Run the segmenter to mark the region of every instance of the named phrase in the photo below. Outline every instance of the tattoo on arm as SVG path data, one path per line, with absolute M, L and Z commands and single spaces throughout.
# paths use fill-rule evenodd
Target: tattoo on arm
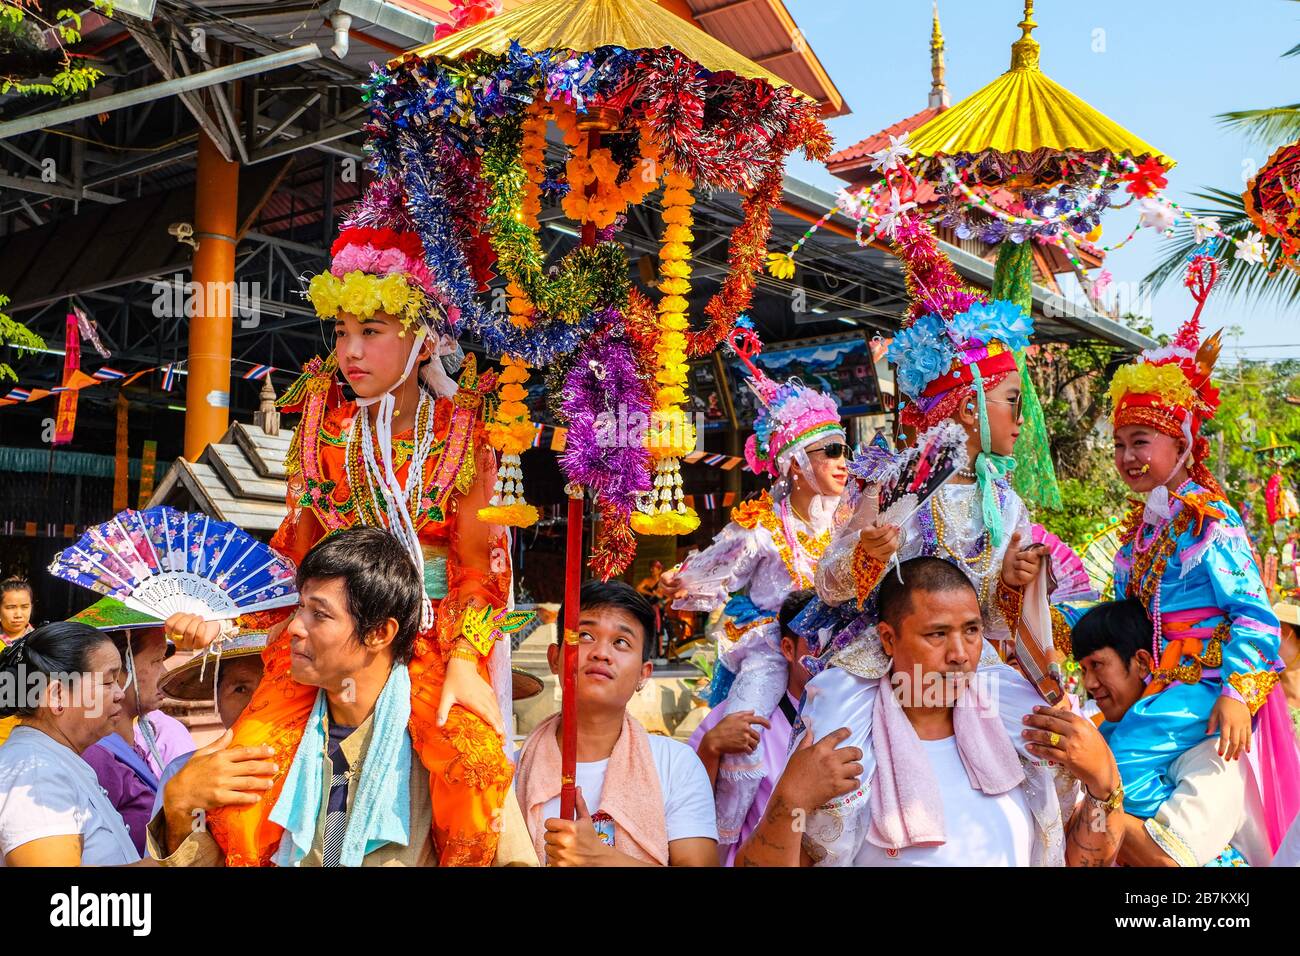
M 737 866 L 799 866 L 800 835 L 791 824 L 796 809 L 779 794 L 774 793 L 762 820 L 757 828 L 735 857 Z
M 1106 867 L 1114 864 L 1123 838 L 1124 815 L 1120 813 L 1107 814 L 1099 807 L 1091 805 L 1086 801 L 1074 811 L 1068 826 L 1065 855 L 1067 866 L 1090 867 Z

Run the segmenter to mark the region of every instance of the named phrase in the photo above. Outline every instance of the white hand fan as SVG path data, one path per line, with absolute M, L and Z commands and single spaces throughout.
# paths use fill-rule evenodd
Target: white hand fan
M 201 514 L 189 514 L 158 506 L 144 511 L 126 510 L 102 525 L 88 529 L 78 542 L 55 557 L 48 570 L 55 576 L 118 600 L 135 609 L 164 619 L 176 613 L 195 613 L 209 620 L 225 620 L 245 613 L 292 605 L 297 599 L 293 565 L 239 527 Z

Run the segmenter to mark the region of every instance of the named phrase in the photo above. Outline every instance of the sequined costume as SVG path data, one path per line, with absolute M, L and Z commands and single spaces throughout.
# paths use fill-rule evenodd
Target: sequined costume
M 927 555 L 953 562 L 967 574 L 978 593 L 986 638 L 977 671 L 989 688 L 1008 736 L 1015 745 L 1025 773 L 1024 794 L 1039 831 L 1033 862 L 1038 865 L 1061 865 L 1065 859 L 1062 808 L 1072 807 L 1071 782 L 1024 748 L 1022 717 L 1044 700 L 1018 670 L 1004 663 L 993 643 L 1007 641 L 1019 612 L 1018 596 L 1001 584 L 1002 561 L 1016 533 L 1027 543 L 1031 527 L 1026 508 L 1006 480 L 1015 460 L 993 452 L 987 409 L 987 393 L 1016 372 L 1015 353 L 1028 345 L 1033 320 L 1011 301 L 993 300 L 964 286 L 925 220 L 904 212 L 885 229 L 904 265 L 912 302 L 903 326 L 887 350 L 901 394 L 899 423 L 915 431 L 915 448 L 922 449 L 955 428 L 963 450 L 967 436 L 957 417 L 965 406 L 977 412 L 980 448 L 967 473 L 974 483 L 945 482 L 917 511 L 914 497 L 905 494 L 882 518 L 900 527 L 898 561 Z M 859 818 L 867 806 L 875 760 L 871 750 L 874 703 L 893 665 L 877 634 L 876 591 L 895 565 L 871 556 L 861 542 L 864 524 L 857 516 L 840 528 L 817 570 L 817 598 L 791 624 L 817 651 L 804 662 L 814 675 L 807 686 L 802 724 L 812 723 L 818 737 L 838 727 L 851 728 L 848 744 L 864 749 L 862 788 L 830 802 L 810 816 L 803 844 L 817 865 L 850 865 L 863 838 Z M 916 183 L 900 164 L 884 169 L 896 193 L 913 191 Z M 857 466 L 872 453 L 868 448 L 849 469 L 867 482 L 862 494 L 877 494 L 884 479 Z
M 1260 713 L 1270 695 L 1283 693 L 1277 686 L 1281 670 L 1279 622 L 1268 600 L 1242 519 L 1206 466 L 1209 447 L 1200 427 L 1218 411 L 1219 394 L 1210 377 L 1219 353 L 1218 333 L 1201 342 L 1199 316 L 1218 275 L 1218 262 L 1208 255 L 1194 256 L 1184 279 L 1198 306 L 1169 345 L 1146 351 L 1116 372 L 1110 386 L 1114 430 L 1138 426 L 1179 440 L 1183 450 L 1174 470 L 1126 515 L 1115 560 L 1115 594 L 1140 599 L 1154 625 L 1152 656 L 1156 664 L 1144 696 L 1115 724 L 1101 724 L 1123 777 L 1126 812 L 1148 819 L 1173 791 L 1169 771 L 1172 761 L 1205 738 L 1211 713 L 1222 695 L 1245 703 L 1254 719 L 1258 750 L 1282 759 L 1268 768 L 1286 805 L 1294 805 L 1300 785 L 1300 770 L 1289 731 L 1283 730 L 1290 753 L 1275 752 L 1274 706 Z M 1186 464 L 1189 477 L 1172 493 L 1165 486 Z M 1080 616 L 1078 609 L 1062 608 L 1062 619 L 1071 624 Z
M 788 684 L 788 665 L 780 650 L 780 633 L 777 617 L 783 600 L 793 591 L 811 587 L 817 563 L 828 542 L 836 499 L 818 489 L 807 451 L 814 446 L 846 441 L 835 400 L 794 379 L 776 384 L 751 360 L 762 348 L 751 329 L 743 326 L 732 334 L 731 343 L 750 373 L 749 384 L 760 401 L 754 432 L 746 442 L 746 460 L 753 471 L 776 478 L 772 492 L 734 508 L 731 521 L 706 550 L 688 557 L 677 577 L 686 594 L 673 603 L 677 609 L 710 612 L 725 605 L 726 619 L 718 650 L 719 678 L 712 704 L 726 699 L 729 712 L 751 710 L 763 716 L 775 710 Z M 752 754 L 725 754 L 720 764 L 715 792 L 720 845 L 735 844 L 766 771 L 759 748 Z M 796 515 L 790 497 L 793 465 L 799 465 L 799 481 L 807 481 L 814 490 L 808 516 Z
M 400 321 L 408 349 L 404 374 L 382 395 L 345 402 L 336 382 L 337 355 L 312 360 L 278 403 L 284 410 L 302 413 L 286 462 L 289 513 L 272 540 L 271 546 L 297 563 L 322 538 L 360 524 L 392 532 L 423 576 L 425 595 L 413 658 L 406 667 L 411 687 L 409 730 L 413 748 L 429 774 L 433 834 L 439 865 L 490 866 L 497 851 L 499 815 L 514 773 L 501 736 L 484 720 L 458 704 L 440 728 L 436 720 L 450 658 L 474 660 L 479 674 L 491 685 L 503 715 L 510 714 L 509 644 L 475 637 L 475 628 L 463 626 L 468 608 L 508 606 L 511 575 L 508 532 L 478 520 L 476 512 L 489 504 L 497 462 L 483 435 L 482 404 L 495 379 L 478 375 L 473 357 L 466 361 L 458 384 L 448 379 L 440 355 L 450 327 L 425 262 L 422 244 L 403 207 L 401 193 L 375 183 L 353 211 L 332 248 L 330 269 L 312 278 L 307 295 L 321 319 L 331 322 L 346 314 L 361 322 L 382 315 Z M 268 744 L 280 770 L 270 791 L 251 807 L 226 807 L 208 814 L 208 827 L 231 865 L 268 865 L 284 831 L 270 819 L 319 691 L 291 678 L 289 636 L 283 632 L 263 651 L 264 677 L 234 729 L 234 745 Z M 395 391 L 417 374 L 419 402 L 412 422 L 397 420 Z M 434 356 L 416 371 L 423 342 L 438 342 Z M 419 482 L 407 484 L 413 461 L 420 464 Z
M 730 712 L 751 710 L 759 714 L 769 714 L 785 691 L 788 680 L 788 665 L 780 650 L 780 631 L 776 619 L 782 602 L 789 593 L 812 586 L 816 564 L 830 539 L 831 507 L 815 507 L 807 523 L 794 515 L 787 499 L 775 504 L 768 493 L 734 508 L 731 521 L 708 548 L 688 559 L 679 576 L 688 593 L 673 604 L 680 609 L 711 611 L 725 605 L 726 616 L 717 659 L 734 678 L 724 695 Z M 753 780 L 755 792 L 765 772 L 759 753 L 720 766 L 719 780 Z M 749 807 L 727 804 L 727 786 L 718 786 L 719 821 L 740 812 L 729 842 L 735 842 Z M 740 793 L 735 802 L 742 803 L 746 794 Z

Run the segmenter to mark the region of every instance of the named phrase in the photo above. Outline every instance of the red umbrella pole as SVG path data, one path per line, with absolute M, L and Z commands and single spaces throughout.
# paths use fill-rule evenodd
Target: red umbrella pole
M 560 818 L 568 820 L 576 819 L 577 683 L 579 608 L 583 546 L 584 499 L 582 489 L 575 485 L 568 488 L 569 496 L 567 518 L 566 575 L 563 628 L 562 665 L 561 801 Z M 587 221 L 582 227 L 581 242 L 585 247 L 596 243 L 595 224 Z M 588 154 L 599 145 L 600 133 L 596 127 L 586 132 L 586 147 Z

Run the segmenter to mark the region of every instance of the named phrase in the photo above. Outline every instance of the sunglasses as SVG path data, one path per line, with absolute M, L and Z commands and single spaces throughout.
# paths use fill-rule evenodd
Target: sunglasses
M 842 458 L 848 453 L 848 445 L 844 443 L 834 442 L 821 447 L 809 450 L 809 454 L 816 453 L 824 453 L 828 459 L 834 460 Z
M 1022 416 L 1024 398 L 1023 393 L 1010 400 L 1003 400 L 990 398 L 986 398 L 986 402 L 996 404 L 1003 404 L 1010 405 L 1014 421 L 1019 421 Z

